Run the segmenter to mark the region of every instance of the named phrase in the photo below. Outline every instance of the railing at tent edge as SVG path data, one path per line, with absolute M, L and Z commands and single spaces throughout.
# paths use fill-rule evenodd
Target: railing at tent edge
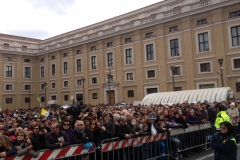
M 88 156 L 92 155 L 94 160 L 96 159 L 96 148 L 94 143 L 90 143 L 92 144 L 90 148 L 88 147 L 87 149 L 84 145 L 86 144 L 76 144 L 72 145 L 57 149 L 51 149 L 41 150 L 39 155 L 37 158 L 33 158 L 30 154 L 27 154 L 22 156 L 12 155 L 14 156 L 5 157 L 4 160 L 33 160 L 31 159 L 38 160 L 46 160 L 61 159 L 71 157 Z

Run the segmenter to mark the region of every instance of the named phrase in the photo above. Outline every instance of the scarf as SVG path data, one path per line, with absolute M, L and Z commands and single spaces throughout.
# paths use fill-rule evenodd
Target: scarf
M 85 130 L 85 128 L 82 129 L 84 130 L 79 130 L 78 128 L 74 129 L 79 133 L 80 133 L 80 134 L 84 139 L 86 137 Z

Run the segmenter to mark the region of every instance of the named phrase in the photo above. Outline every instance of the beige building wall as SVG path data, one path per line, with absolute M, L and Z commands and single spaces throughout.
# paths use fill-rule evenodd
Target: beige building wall
M 233 47 L 232 42 L 232 38 L 231 27 L 240 26 L 240 16 L 231 18 L 229 13 L 239 11 L 239 2 L 234 0 L 230 1 L 208 0 L 201 9 L 202 2 L 192 0 L 179 2 L 175 0 L 168 0 L 148 7 L 141 9 L 142 13 L 145 12 L 147 16 L 155 17 L 154 22 L 150 19 L 145 17 L 138 10 L 100 23 L 104 29 L 99 29 L 95 26 L 90 26 L 54 37 L 45 40 L 41 40 L 1 34 L 0 37 L 0 77 L 2 80 L 0 83 L 0 90 L 2 94 L 0 97 L 0 104 L 3 109 L 10 108 L 29 108 L 29 102 L 25 100 L 30 97 L 30 107 L 33 108 L 40 105 L 37 99 L 38 95 L 45 98 L 45 89 L 43 85 L 46 82 L 46 98 L 42 103 L 42 107 L 51 100 L 56 100 L 58 105 L 62 105 L 72 103 L 72 99 L 90 104 L 96 105 L 100 103 L 109 103 L 109 89 L 110 95 L 111 103 L 117 103 L 139 101 L 149 92 L 160 92 L 173 91 L 172 75 L 170 69 L 171 66 L 179 67 L 179 75 L 175 75 L 175 87 L 182 90 L 197 89 L 203 87 L 221 87 L 221 83 L 220 68 L 218 59 L 223 59 L 223 74 L 224 86 L 230 86 L 235 92 L 236 97 L 240 98 L 240 93 L 235 86 L 240 83 L 240 65 L 235 63 L 240 62 L 240 44 Z M 207 33 L 209 48 L 202 52 L 199 52 L 199 45 L 198 34 Z M 171 50 L 170 41 L 178 38 L 179 56 L 171 56 Z M 153 44 L 153 60 L 147 60 L 147 55 L 146 46 Z M 132 58 L 131 63 L 126 64 L 126 50 L 132 49 Z M 12 77 L 6 77 L 6 66 L 12 66 Z M 210 63 L 206 72 L 201 72 L 201 63 Z M 108 66 L 108 52 L 113 54 L 112 66 Z M 30 78 L 25 77 L 24 67 L 30 67 Z M 96 56 L 96 69 L 92 69 L 91 58 Z M 81 71 L 77 71 L 77 60 L 81 60 Z M 110 89 L 107 74 L 111 73 L 113 79 L 110 84 Z M 83 83 L 78 85 L 78 81 L 85 77 L 84 88 L 83 92 Z M 205 19 L 208 22 L 198 26 L 198 21 Z M 176 12 L 179 9 L 173 8 L 179 5 L 182 5 L 180 13 Z M 26 90 L 25 85 L 31 85 L 30 93 Z M 170 32 L 170 28 L 177 26 L 177 30 Z M 55 74 L 52 73 L 52 65 L 55 65 Z M 67 63 L 66 73 L 64 73 L 64 63 Z M 132 78 L 127 79 L 127 74 L 132 74 Z M 41 67 L 44 67 L 43 74 L 41 77 Z M 130 42 L 125 42 L 126 38 L 131 38 Z M 140 18 L 136 20 L 128 17 L 137 17 Z M 147 33 L 152 33 L 150 37 L 146 37 Z M 106 45 L 112 41 L 112 45 L 108 46 Z M 92 83 L 94 78 L 96 78 L 96 83 Z M 12 85 L 10 90 L 6 85 Z M 22 47 L 27 45 L 27 50 Z M 148 8 L 153 8 L 150 12 Z M 95 46 L 95 50 L 90 49 Z M 152 74 L 149 79 L 148 74 Z M 198 6 L 196 9 L 192 6 Z M 191 11 L 187 12 L 190 7 Z M 81 53 L 77 53 L 80 49 Z M 28 63 L 26 59 L 30 60 Z

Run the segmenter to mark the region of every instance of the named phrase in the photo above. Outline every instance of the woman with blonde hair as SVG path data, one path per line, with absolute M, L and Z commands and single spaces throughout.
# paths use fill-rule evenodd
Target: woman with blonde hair
M 12 145 L 10 140 L 9 137 L 5 136 L 1 136 L 0 139 L 0 157 L 2 158 L 10 156 L 16 154 L 17 152 L 16 148 L 13 146 Z

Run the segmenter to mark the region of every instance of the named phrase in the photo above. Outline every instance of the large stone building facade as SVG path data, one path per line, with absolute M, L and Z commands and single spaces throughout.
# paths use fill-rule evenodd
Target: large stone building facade
M 131 102 L 135 100 L 141 100 L 148 93 L 172 91 L 173 88 L 171 66 L 175 66 L 174 78 L 175 78 L 175 90 L 185 90 L 203 88 L 222 87 L 220 69 L 218 59 L 223 59 L 222 69 L 224 86 L 229 86 L 234 90 L 236 96 L 240 98 L 240 0 L 166 0 L 150 6 L 98 23 L 50 38 L 43 40 L 0 34 L 0 76 L 2 80 L 0 84 L 0 103 L 2 108 L 26 108 L 39 106 L 38 95 L 41 97 L 42 105 L 51 100 L 56 100 L 59 105 L 71 103 L 73 97 L 79 103 L 83 101 L 87 104 Z

